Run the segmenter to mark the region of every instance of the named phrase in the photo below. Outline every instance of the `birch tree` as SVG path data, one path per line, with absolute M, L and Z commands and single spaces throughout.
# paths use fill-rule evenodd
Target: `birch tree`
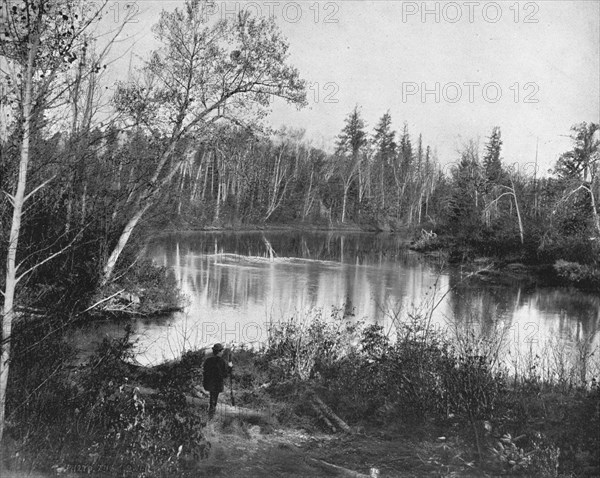
M 171 12 L 163 11 L 153 31 L 161 47 L 152 53 L 142 71 L 144 82 L 121 84 L 115 98 L 115 104 L 126 122 L 143 127 L 147 133 L 161 139 L 162 145 L 154 158 L 148 158 L 154 165 L 152 177 L 132 201 L 131 214 L 125 218 L 123 228 L 104 266 L 102 283 L 106 284 L 111 278 L 115 266 L 132 233 L 146 212 L 152 207 L 176 174 L 181 164 L 176 154 L 178 143 L 188 137 L 209 138 L 211 125 L 221 120 L 250 124 L 264 111 L 272 97 L 279 97 L 293 104 L 302 105 L 306 102 L 305 84 L 296 69 L 288 65 L 288 43 L 282 36 L 273 19 L 255 18 L 246 13 L 240 13 L 236 19 L 224 19 L 211 24 L 205 10 L 206 2 L 187 1 L 184 8 L 178 8 Z
M 520 239 L 521 244 L 524 244 L 524 229 L 521 210 L 519 203 L 515 186 L 514 181 L 511 176 L 510 181 L 511 186 L 501 185 L 497 185 L 497 188 L 503 191 L 493 200 L 485 207 L 484 213 L 486 213 L 490 210 L 494 208 L 501 199 L 506 196 L 510 197 L 514 201 L 515 209 L 516 214 L 518 223 Z
M 34 264 L 19 261 L 19 241 L 26 210 L 26 203 L 52 179 L 31 187 L 28 183 L 28 175 L 32 161 L 32 141 L 39 136 L 44 115 L 63 98 L 69 86 L 66 72 L 76 64 L 85 34 L 98 12 L 82 11 L 79 2 L 67 0 L 27 0 L 17 3 L 4 0 L 0 4 L 2 8 L 2 25 L 0 33 L 0 73 L 7 85 L 6 92 L 15 108 L 12 116 L 19 143 L 18 171 L 13 191 L 3 191 L 9 200 L 12 211 L 7 249 L 2 311 L 2 335 L 0 365 L 0 442 L 4 431 L 6 396 L 11 355 L 11 336 L 16 315 L 17 286 L 21 280 L 34 270 L 63 252 L 63 250 L 51 254 Z

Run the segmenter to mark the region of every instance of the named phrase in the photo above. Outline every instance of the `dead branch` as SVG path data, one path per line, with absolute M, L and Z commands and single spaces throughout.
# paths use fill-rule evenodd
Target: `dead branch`
M 336 465 L 326 462 L 326 461 L 314 458 L 308 458 L 312 461 L 325 468 L 330 471 L 347 478 L 370 478 L 369 475 L 364 474 Z

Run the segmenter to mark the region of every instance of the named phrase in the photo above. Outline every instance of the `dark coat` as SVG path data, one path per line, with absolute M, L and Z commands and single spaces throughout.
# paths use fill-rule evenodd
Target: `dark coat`
M 228 375 L 229 369 L 223 357 L 213 356 L 205 360 L 203 367 L 203 385 L 204 389 L 210 392 L 222 392 L 224 389 L 224 380 Z

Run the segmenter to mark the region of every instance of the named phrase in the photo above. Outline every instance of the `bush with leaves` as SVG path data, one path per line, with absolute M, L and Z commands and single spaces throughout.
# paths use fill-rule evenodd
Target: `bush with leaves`
M 130 339 L 131 328 L 127 327 L 124 337 L 117 339 L 105 339 L 82 372 L 81 385 L 85 391 L 77 403 L 79 429 L 82 439 L 75 455 L 71 457 L 94 469 L 109 469 L 116 473 L 122 473 L 133 470 L 139 476 L 150 477 L 185 476 L 189 472 L 192 477 L 194 465 L 208 453 L 210 445 L 202 435 L 202 423 L 207 417 L 188 407 L 182 390 L 167 381 L 161 382 L 164 386 L 157 395 L 144 396 L 138 387 L 130 385 L 132 369 L 126 362 L 132 358 L 133 344 Z
M 116 470 L 124 470 L 131 469 L 143 472 L 143 476 L 150 477 L 186 476 L 185 472 L 193 472 L 194 464 L 207 456 L 210 446 L 203 436 L 201 423 L 204 417 L 188 409 L 184 401 L 163 395 L 154 403 L 142 396 L 137 388 L 118 387 L 105 401 L 102 412 L 108 417 L 104 435 L 97 445 L 98 460 Z
M 105 298 L 111 299 L 103 303 L 100 309 L 103 315 L 110 313 L 114 314 L 145 315 L 163 314 L 167 312 L 179 309 L 182 305 L 184 300 L 179 289 L 176 279 L 172 271 L 165 267 L 155 265 L 151 259 L 144 258 L 138 260 L 126 258 L 134 263 L 125 270 L 118 270 L 115 280 L 103 289 L 98 291 L 94 300 L 99 301 Z
M 583 265 L 576 262 L 570 262 L 560 259 L 554 263 L 554 269 L 559 277 L 566 279 L 570 282 L 581 285 L 600 286 L 600 267 L 596 265 Z
M 491 448 L 492 458 L 496 465 L 504 472 L 513 475 L 540 476 L 551 478 L 558 477 L 560 449 L 551 443 L 542 435 L 538 433 L 531 442 L 531 446 L 525 448 L 519 445 L 526 437 L 522 435 L 518 437 L 514 437 L 507 433 L 497 441 L 495 446 Z
M 293 316 L 287 321 L 270 324 L 268 339 L 265 349 L 265 358 L 271 365 L 273 373 L 284 379 L 291 378 L 310 379 L 321 373 L 350 351 L 351 345 L 359 325 L 348 320 L 347 311 L 342 308 L 333 308 L 329 318 L 324 318 L 322 309 L 314 309 L 304 316 Z

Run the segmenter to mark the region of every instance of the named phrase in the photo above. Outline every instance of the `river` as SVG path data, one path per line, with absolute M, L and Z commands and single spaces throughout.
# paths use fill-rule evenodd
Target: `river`
M 600 369 L 597 352 L 600 340 L 600 295 L 571 288 L 526 286 L 518 283 L 501 285 L 474 279 L 459 267 L 452 267 L 409 250 L 405 238 L 391 234 L 279 232 L 248 232 L 244 233 L 198 233 L 172 234 L 150 242 L 148 253 L 155 263 L 170 268 L 186 298 L 185 311 L 165 317 L 134 322 L 137 360 L 144 364 L 153 364 L 179 356 L 181 352 L 218 342 L 256 346 L 266 341 L 270 323 L 295 317 L 301 320 L 319 311 L 328 317 L 334 307 L 351 314 L 351 319 L 380 323 L 392 336 L 398 324 L 416 316 L 429 317 L 432 325 L 441 332 L 464 336 L 465 330 L 473 330 L 476 337 L 503 338 L 503 359 L 510 368 L 525 370 L 533 365 L 553 371 L 569 362 L 585 360 L 588 372 Z M 87 340 L 97 340 L 117 326 L 106 324 L 88 334 Z

